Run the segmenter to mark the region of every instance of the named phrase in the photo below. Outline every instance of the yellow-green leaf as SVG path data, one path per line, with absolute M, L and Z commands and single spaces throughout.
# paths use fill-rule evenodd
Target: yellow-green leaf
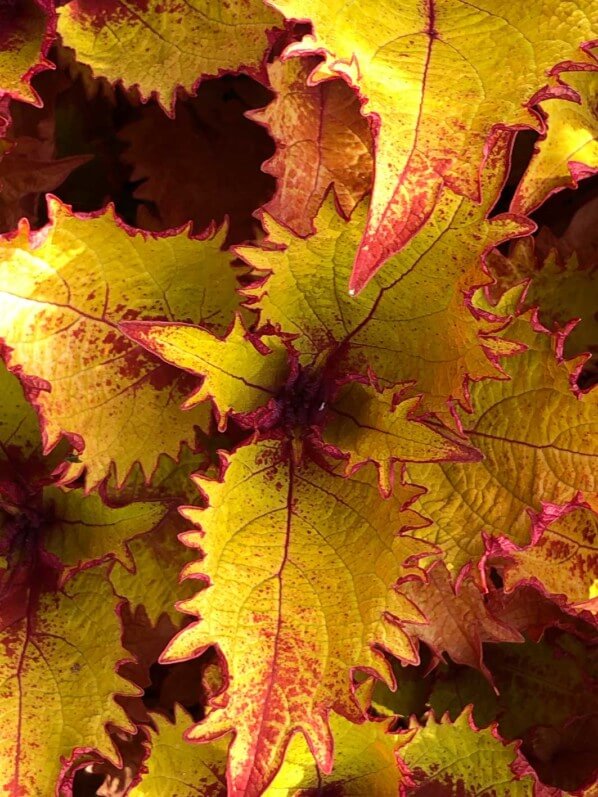
M 226 742 L 218 740 L 200 747 L 188 743 L 183 737 L 184 732 L 191 722 L 191 718 L 183 708 L 176 706 L 174 724 L 158 714 L 151 715 L 156 727 L 149 735 L 150 753 L 144 765 L 147 770 L 142 776 L 140 781 L 127 793 L 133 797 L 157 797 L 171 795 L 178 797 L 226 797 Z
M 241 318 L 237 315 L 232 327 L 224 338 L 220 339 L 204 329 L 186 324 L 131 322 L 122 323 L 119 328 L 128 336 L 165 361 L 194 375 L 204 377 L 202 384 L 184 403 L 184 408 L 189 409 L 208 399 L 212 399 L 220 430 L 224 430 L 230 413 L 251 413 L 266 404 L 283 384 L 287 375 L 288 352 L 280 338 L 268 335 L 262 338 L 248 337 Z
M 428 528 L 418 530 L 417 535 L 440 546 L 445 553 L 448 566 L 455 573 L 465 564 L 478 560 L 484 549 L 482 535 L 505 536 L 521 546 L 529 541 L 531 526 L 528 509 L 540 511 L 544 501 L 562 506 L 574 500 L 578 492 L 595 501 L 598 490 L 598 389 L 585 394 L 575 393 L 570 379 L 574 363 L 558 362 L 555 351 L 557 340 L 544 332 L 535 330 L 528 315 L 519 318 L 506 332 L 508 337 L 527 345 L 526 352 L 502 360 L 507 379 L 482 381 L 472 386 L 471 397 L 474 410 L 472 415 L 462 414 L 463 431 L 484 456 L 482 461 L 473 463 L 409 464 L 407 470 L 409 481 L 425 486 L 427 490 L 411 507 L 431 522 Z
M 477 729 L 471 717 L 471 707 L 467 707 L 453 724 L 446 715 L 438 721 L 432 713 L 425 726 L 399 734 L 398 753 L 401 769 L 410 786 L 402 792 L 405 796 L 428 793 L 442 795 L 493 795 L 497 797 L 533 797 L 535 779 L 528 775 L 516 775 L 516 766 L 521 760 L 514 744 L 506 745 L 500 738 L 494 728 Z
M 228 683 L 224 693 L 215 697 L 208 718 L 188 732 L 190 740 L 205 740 L 235 730 L 228 763 L 230 795 L 257 794 L 268 785 L 281 763 L 292 730 L 304 733 L 320 768 L 328 773 L 332 764 L 332 740 L 326 717 L 331 708 L 355 719 L 361 714 L 348 686 L 352 667 L 369 667 L 389 677 L 386 661 L 372 646 L 381 645 L 407 660 L 414 660 L 411 642 L 401 629 L 401 620 L 417 620 L 422 615 L 392 587 L 397 578 L 418 572 L 417 559 L 430 551 L 406 536 L 394 536 L 402 501 L 397 497 L 381 500 L 372 468 L 365 468 L 348 479 L 308 461 L 298 466 L 279 441 L 267 441 L 238 448 L 228 461 L 223 482 L 200 482 L 210 499 L 207 510 L 187 510 L 185 516 L 203 529 L 183 536 L 188 546 L 204 550 L 205 558 L 186 568 L 183 575 L 206 579 L 209 586 L 179 608 L 202 619 L 183 629 L 166 650 L 166 662 L 193 658 L 211 644 L 217 644 L 227 663 Z
M 549 196 L 559 189 L 576 186 L 578 180 L 595 172 L 598 168 L 598 74 L 595 70 L 566 74 L 566 82 L 578 95 L 580 103 L 564 99 L 551 99 L 541 105 L 548 115 L 547 131 L 545 137 L 538 142 L 537 149 L 515 193 L 511 208 L 517 212 L 530 213 Z
M 48 0 L 19 0 L 21 1 L 3 3 L 0 25 L 0 95 L 6 93 L 15 99 L 41 106 L 41 101 L 30 82 L 32 77 L 37 73 L 53 66 L 45 57 L 52 42 L 56 23 L 53 3 Z
M 371 461 L 377 464 L 381 486 L 386 493 L 390 492 L 393 479 L 393 466 L 395 461 L 410 462 L 423 462 L 444 460 L 459 461 L 474 461 L 479 458 L 478 452 L 457 439 L 444 436 L 438 431 L 413 417 L 420 402 L 420 398 L 394 401 L 394 391 L 388 390 L 380 393 L 370 386 L 353 382 L 341 388 L 340 394 L 332 404 L 323 437 L 325 443 L 334 447 L 347 456 L 347 465 L 349 472 L 365 462 Z
M 583 604 L 593 597 L 591 593 L 593 584 L 598 578 L 598 515 L 587 506 L 575 504 L 556 514 L 551 523 L 549 512 L 542 525 L 538 522 L 529 546 L 519 548 L 505 539 L 500 539 L 490 548 L 493 560 L 496 556 L 506 557 L 506 565 L 503 575 L 505 589 L 511 591 L 520 584 L 532 581 L 538 583 L 548 592 L 554 595 L 563 595 L 570 604 Z
M 120 625 L 116 611 L 117 601 L 102 569 L 83 571 L 70 581 L 62 591 L 47 588 L 43 577 L 26 571 L 13 580 L 10 592 L 3 594 L 0 610 L 0 785 L 4 792 L 21 797 L 47 797 L 54 792 L 61 766 L 61 757 L 67 759 L 76 747 L 94 748 L 105 758 L 116 761 L 116 754 L 106 728 L 107 722 L 133 733 L 134 728 L 119 705 L 113 700 L 116 694 L 137 694 L 137 689 L 115 674 L 117 663 L 128 657 L 120 642 Z
M 389 721 L 370 721 L 359 724 L 353 723 L 334 713 L 330 717 L 330 724 L 334 739 L 334 766 L 332 772 L 327 775 L 317 770 L 314 764 L 313 757 L 303 737 L 299 733 L 291 740 L 283 766 L 268 789 L 264 793 L 264 797 L 313 797 L 320 793 L 328 793 L 344 797 L 363 797 L 368 794 L 377 797 L 396 797 L 401 779 L 394 753 L 397 743 L 397 736 L 388 733 Z
M 100 4 L 86 0 L 72 0 L 59 9 L 58 31 L 67 47 L 75 48 L 78 61 L 88 64 L 96 75 L 122 82 L 126 87 L 138 86 L 143 99 L 155 93 L 163 107 L 173 112 L 177 86 L 193 91 L 202 78 L 240 70 L 258 72 L 268 45 L 267 31 L 282 23 L 281 17 L 259 0 L 236 0 L 215 4 L 205 0 L 192 4 L 169 0 L 109 0 Z
M 189 238 L 185 231 L 159 236 L 133 232 L 118 221 L 112 208 L 93 216 L 79 216 L 53 198 L 50 202 L 51 224 L 40 233 L 30 234 L 25 221 L 16 235 L 0 240 L 0 336 L 9 347 L 8 366 L 38 381 L 24 380 L 28 398 L 34 403 L 42 421 L 45 451 L 49 451 L 64 433 L 78 449 L 81 462 L 71 464 L 67 476 L 74 479 L 85 470 L 88 488 L 105 478 L 113 462 L 120 483 L 138 460 L 147 476 L 153 471 L 160 452 L 176 457 L 182 442 L 194 443 L 196 425 L 207 426 L 210 406 L 199 407 L 187 413 L 180 412 L 180 402 L 193 385 L 190 378 L 148 355 L 119 332 L 117 324 L 124 319 L 146 318 L 209 323 L 217 331 L 227 328 L 238 302 L 235 292 L 236 279 L 227 254 L 220 250 L 225 231 L 203 240 Z
M 44 529 L 44 548 L 56 557 L 64 568 L 63 580 L 70 578 L 77 570 L 108 559 L 116 559 L 130 570 L 135 567 L 129 546 L 133 538 L 147 533 L 156 528 L 168 513 L 169 507 L 161 502 L 135 502 L 119 507 L 108 506 L 98 494 L 85 495 L 82 490 L 63 490 L 53 486 L 45 487 L 43 497 L 44 511 L 49 520 Z
M 494 125 L 539 127 L 538 118 L 530 109 L 536 97 L 564 94 L 553 69 L 562 62 L 596 63 L 580 47 L 596 38 L 596 0 L 581 0 L 573 7 L 570 2 L 530 3 L 525 0 L 480 0 L 475 4 L 446 0 L 423 3 L 418 0 L 403 0 L 382 4 L 370 2 L 347 4 L 342 0 L 268 0 L 287 17 L 311 22 L 314 30 L 289 48 L 289 53 L 325 55 L 312 76 L 312 82 L 343 76 L 365 100 L 365 112 L 376 121 L 374 189 L 366 229 L 358 251 L 351 286 L 359 291 L 388 257 L 403 248 L 429 218 L 444 188 L 475 200 L 479 195 L 479 169 Z M 518 65 L 505 71 L 505 64 Z
M 263 248 L 237 247 L 238 254 L 261 275 L 272 272 L 263 285 L 246 290 L 246 294 L 259 300 L 260 319 L 298 336 L 294 341 L 303 365 L 311 365 L 326 352 L 337 373 L 358 372 L 366 376 L 371 369 L 385 387 L 414 380 L 414 391 L 423 394 L 421 409 L 448 414 L 447 400 L 451 397 L 467 406 L 467 379 L 477 380 L 500 373 L 486 353 L 509 352 L 508 343 L 489 336 L 501 326 L 471 312 L 466 298 L 473 288 L 490 281 L 481 264 L 484 253 L 497 243 L 532 229 L 521 217 L 506 215 L 485 219 L 501 188 L 507 156 L 504 139 L 493 150 L 485 174 L 483 204 L 445 194 L 424 230 L 356 297 L 349 296 L 347 283 L 367 211 L 362 203 L 347 222 L 338 215 L 330 198 L 322 207 L 315 222 L 316 234 L 306 239 L 299 238 L 267 216 L 263 218 L 269 236 Z

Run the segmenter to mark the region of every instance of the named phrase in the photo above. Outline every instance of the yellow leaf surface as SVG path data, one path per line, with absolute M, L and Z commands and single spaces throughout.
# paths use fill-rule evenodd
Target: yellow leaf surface
M 484 198 L 481 205 L 446 193 L 426 226 L 399 255 L 395 256 L 357 297 L 349 296 L 347 283 L 367 212 L 365 205 L 359 205 L 348 222 L 338 216 L 331 198 L 323 204 L 315 223 L 317 234 L 302 240 L 267 216 L 263 219 L 268 233 L 267 248 L 237 247 L 238 254 L 260 274 L 271 272 L 264 284 L 244 292 L 257 299 L 261 323 L 270 322 L 298 336 L 293 345 L 299 351 L 302 364 L 309 366 L 325 351 L 336 372 L 368 374 L 371 368 L 382 385 L 393 386 L 400 382 L 415 381 L 414 392 L 423 393 L 421 409 L 447 414 L 449 396 L 467 405 L 467 379 L 480 379 L 500 373 L 485 352 L 493 345 L 508 351 L 506 340 L 492 344 L 489 334 L 501 326 L 471 313 L 465 297 L 474 287 L 490 281 L 482 268 L 482 255 L 497 243 L 532 229 L 522 218 L 504 214 L 487 221 L 485 217 L 494 202 L 503 179 L 507 155 L 504 141 L 492 151 L 484 176 Z
M 55 14 L 52 4 L 46 0 L 21 0 L 17 3 L 4 3 L 0 20 L 0 94 L 6 93 L 15 99 L 41 106 L 41 101 L 30 83 L 32 77 L 38 72 L 53 66 L 45 57 L 52 41 L 55 25 Z
M 44 511 L 49 520 L 44 529 L 44 548 L 56 557 L 64 567 L 63 580 L 67 580 L 73 573 L 82 568 L 109 558 L 116 559 L 128 568 L 133 570 L 134 564 L 130 549 L 132 538 L 145 534 L 156 528 L 168 513 L 168 506 L 159 502 L 135 502 L 119 507 L 110 507 L 95 493 L 87 495 L 81 490 L 63 490 L 54 486 L 45 487 L 43 497 Z
M 408 481 L 425 486 L 427 490 L 411 508 L 430 520 L 429 528 L 417 531 L 417 536 L 439 545 L 445 553 L 449 569 L 456 571 L 469 562 L 476 561 L 484 550 L 482 533 L 493 536 L 505 535 L 519 545 L 529 542 L 531 527 L 528 509 L 540 511 L 542 502 L 564 505 L 574 500 L 578 492 L 595 500 L 598 489 L 598 390 L 576 395 L 571 386 L 571 371 L 574 365 L 556 360 L 554 337 L 533 328 L 528 315 L 517 319 L 506 332 L 509 338 L 520 341 L 528 347 L 524 353 L 502 360 L 508 379 L 483 381 L 472 385 L 471 395 L 474 412 L 470 415 L 462 414 L 463 431 L 484 456 L 483 461 L 461 465 L 452 463 L 407 465 Z
M 531 581 L 538 582 L 546 591 L 555 595 L 565 595 L 569 604 L 583 604 L 593 597 L 592 586 L 598 578 L 598 515 L 586 506 L 572 505 L 544 528 L 534 533 L 531 544 L 520 549 L 513 545 L 504 543 L 492 551 L 492 555 L 503 554 L 508 557 L 503 576 L 506 590 L 511 591 L 519 584 Z
M 11 589 L 3 594 L 0 611 L 0 788 L 8 794 L 23 797 L 46 797 L 53 794 L 61 766 L 61 757 L 68 758 L 76 747 L 94 748 L 103 756 L 114 761 L 116 757 L 105 723 L 135 732 L 123 710 L 114 700 L 114 694 L 137 694 L 137 689 L 116 675 L 116 664 L 128 656 L 120 641 L 120 624 L 115 610 L 117 602 L 102 568 L 81 572 L 61 591 L 45 590 L 43 580 L 36 577 L 13 581 Z
M 368 794 L 377 797 L 397 797 L 400 777 L 394 753 L 397 743 L 397 736 L 388 733 L 389 722 L 364 722 L 360 724 L 353 723 L 334 713 L 330 717 L 330 724 L 334 739 L 334 768 L 329 775 L 323 774 L 314 767 L 313 757 L 303 737 L 299 733 L 293 737 L 289 746 L 284 764 L 272 783 L 264 793 L 264 797 L 311 797 L 319 792 L 334 794 L 340 797 L 363 797 Z
M 399 764 L 411 787 L 402 792 L 407 796 L 426 793 L 435 794 L 493 795 L 497 797 L 533 797 L 535 779 L 528 775 L 516 775 L 513 768 L 520 760 L 514 744 L 505 744 L 492 727 L 478 730 L 471 717 L 471 708 L 467 707 L 453 724 L 446 715 L 438 721 L 431 714 L 425 726 L 399 734 L 398 748 Z
M 268 45 L 267 31 L 282 23 L 281 17 L 259 0 L 232 0 L 226 3 L 214 3 L 207 0 L 182 4 L 177 0 L 109 0 L 100 4 L 83 0 L 72 0 L 59 10 L 58 30 L 65 44 L 76 51 L 78 61 L 88 64 L 96 75 L 105 77 L 112 81 L 122 81 L 125 86 L 138 86 L 143 99 L 155 92 L 163 107 L 173 112 L 177 86 L 193 91 L 202 78 L 240 70 L 258 72 Z
M 9 347 L 8 366 L 18 371 L 42 421 L 45 451 L 49 451 L 64 433 L 80 452 L 80 463 L 71 463 L 67 477 L 76 478 L 85 470 L 88 487 L 93 487 L 105 477 L 113 461 L 121 483 L 137 460 L 149 476 L 161 452 L 176 457 L 182 441 L 194 442 L 196 425 L 206 426 L 210 414 L 208 405 L 181 414 L 180 403 L 192 384 L 188 377 L 149 356 L 118 331 L 119 321 L 140 317 L 208 323 L 217 331 L 227 328 L 237 305 L 235 274 L 225 253 L 220 251 L 225 231 L 204 240 L 192 239 L 183 231 L 164 236 L 136 233 L 121 225 L 111 208 L 95 216 L 78 216 L 54 198 L 50 202 L 51 225 L 31 236 L 25 221 L 16 235 L 0 240 L 0 336 Z
M 287 375 L 288 352 L 280 338 L 273 336 L 266 336 L 260 339 L 248 337 L 241 318 L 237 315 L 232 327 L 224 338 L 220 339 L 204 329 L 186 324 L 158 323 L 154 324 L 129 322 L 122 323 L 120 327 L 128 336 L 165 361 L 194 375 L 204 377 L 202 384 L 183 404 L 187 410 L 208 399 L 212 399 L 220 430 L 224 430 L 230 412 L 250 413 L 266 404 L 283 384 Z
M 431 550 L 407 537 L 395 537 L 395 522 L 406 497 L 381 500 L 372 468 L 363 469 L 348 479 L 310 462 L 298 466 L 277 440 L 239 447 L 227 463 L 223 482 L 200 482 L 210 499 L 207 510 L 186 510 L 185 516 L 203 529 L 184 535 L 185 544 L 205 551 L 205 558 L 186 568 L 184 576 L 207 579 L 209 586 L 179 608 L 202 619 L 185 628 L 168 646 L 164 661 L 190 659 L 215 642 L 226 660 L 228 681 L 225 691 L 214 698 L 208 718 L 188 731 L 189 740 L 207 740 L 235 730 L 229 756 L 229 796 L 262 793 L 280 766 L 292 730 L 303 732 L 322 771 L 329 772 L 332 764 L 332 741 L 326 717 L 331 708 L 355 719 L 361 715 L 348 686 L 352 667 L 369 667 L 388 676 L 387 664 L 372 645 L 385 647 L 407 660 L 413 660 L 412 643 L 399 626 L 402 619 L 417 621 L 421 613 L 392 588 L 397 578 L 419 572 L 415 561 Z
M 530 213 L 555 191 L 569 187 L 575 187 L 578 180 L 598 170 L 598 75 L 594 70 L 566 74 L 566 81 L 577 93 L 581 100 L 580 104 L 562 99 L 551 99 L 540 105 L 548 115 L 548 129 L 545 137 L 538 142 L 536 151 L 515 193 L 511 207 L 515 212 Z
M 143 606 L 151 624 L 157 624 L 162 614 L 166 614 L 176 626 L 180 621 L 180 615 L 175 609 L 176 601 L 192 595 L 194 591 L 191 582 L 179 584 L 179 574 L 192 557 L 191 551 L 179 541 L 178 534 L 188 529 L 188 525 L 176 510 L 181 504 L 196 505 L 201 503 L 201 496 L 191 478 L 192 474 L 207 468 L 205 455 L 198 455 L 185 448 L 176 462 L 164 455 L 159 458 L 157 467 L 148 485 L 143 478 L 140 469 L 136 468 L 120 490 L 115 489 L 113 479 L 107 483 L 107 494 L 109 498 L 145 503 L 149 501 L 168 503 L 170 510 L 159 527 L 129 541 L 127 547 L 135 567 L 129 568 L 120 560 L 115 561 L 110 571 L 109 578 L 116 592 L 130 603 L 132 608 Z
M 220 740 L 198 747 L 190 744 L 183 739 L 183 734 L 192 720 L 185 710 L 179 706 L 175 706 L 175 722 L 172 723 L 159 714 L 151 715 L 157 730 L 150 732 L 150 754 L 145 764 L 147 771 L 138 783 L 127 793 L 133 797 L 163 797 L 176 794 L 176 797 L 227 797 L 226 778 L 226 744 Z
M 298 234 L 305 235 L 313 232 L 313 223 L 326 192 L 332 184 L 342 212 L 348 216 L 370 188 L 373 169 L 371 134 L 367 120 L 361 115 L 358 99 L 344 81 L 336 79 L 313 86 L 306 82 L 318 61 L 312 58 L 276 61 L 268 66 L 268 77 L 277 97 L 263 110 L 250 112 L 250 118 L 265 125 L 277 144 L 276 154 L 264 165 L 264 170 L 278 179 L 276 194 L 264 207 L 269 214 Z
M 423 462 L 444 460 L 461 461 L 471 461 L 479 458 L 477 451 L 469 447 L 462 441 L 444 436 L 430 426 L 412 418 L 420 402 L 419 398 L 394 401 L 393 390 L 388 390 L 380 393 L 370 386 L 353 381 L 342 388 L 340 394 L 330 407 L 330 417 L 325 427 L 323 437 L 325 444 L 331 444 L 342 453 L 346 453 L 348 472 L 366 462 L 371 461 L 377 464 L 381 486 L 386 494 L 390 492 L 393 479 L 393 465 L 394 461 L 411 462 Z
M 595 0 L 556 0 L 550 3 L 530 3 L 525 0 L 480 0 L 475 4 L 458 0 L 401 0 L 383 3 L 364 2 L 348 4 L 340 0 L 269 0 L 270 4 L 289 18 L 311 21 L 314 31 L 288 49 L 295 54 L 323 54 L 325 59 L 312 76 L 313 83 L 341 75 L 356 88 L 366 102 L 364 111 L 376 122 L 374 189 L 365 231 L 357 256 L 350 286 L 360 290 L 388 257 L 401 249 L 428 220 L 444 187 L 475 200 L 479 195 L 479 170 L 488 138 L 495 125 L 538 127 L 538 119 L 529 108 L 534 98 L 547 87 L 562 92 L 550 70 L 562 62 L 596 63 L 579 47 L 595 38 L 598 9 Z M 518 66 L 505 71 L 505 64 Z

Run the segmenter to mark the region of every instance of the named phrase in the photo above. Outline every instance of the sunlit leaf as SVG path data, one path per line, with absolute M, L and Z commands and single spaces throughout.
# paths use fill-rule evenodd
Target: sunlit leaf
M 309 462 L 297 466 L 275 440 L 241 447 L 229 459 L 223 482 L 201 482 L 210 502 L 205 511 L 187 510 L 185 515 L 203 529 L 183 535 L 187 545 L 205 550 L 205 559 L 186 568 L 184 575 L 209 579 L 209 586 L 192 599 L 181 603 L 181 610 L 203 618 L 183 630 L 167 648 L 165 661 L 183 660 L 200 654 L 208 645 L 217 644 L 226 662 L 229 681 L 225 692 L 213 699 L 213 711 L 187 734 L 191 740 L 205 740 L 235 730 L 229 757 L 229 780 L 232 794 L 257 793 L 269 783 L 280 765 L 292 729 L 302 730 L 321 769 L 329 773 L 332 763 L 332 740 L 326 717 L 331 708 L 353 719 L 361 716 L 348 684 L 351 667 L 369 667 L 388 675 L 386 660 L 371 647 L 379 644 L 407 660 L 415 660 L 411 642 L 400 626 L 401 620 L 418 620 L 420 612 L 392 588 L 397 578 L 418 572 L 415 561 L 429 550 L 393 533 L 401 502 L 396 498 L 381 500 L 372 471 L 361 470 L 349 480 Z
M 566 94 L 557 81 L 558 65 L 564 62 L 596 63 L 579 47 L 595 39 L 595 0 L 577 2 L 574 16 L 568 3 L 531 4 L 522 0 L 481 0 L 476 5 L 453 0 L 425 3 L 408 0 L 382 5 L 375 3 L 346 4 L 341 0 L 270 0 L 270 4 L 289 18 L 311 21 L 314 31 L 289 48 L 296 54 L 323 54 L 325 59 L 312 76 L 313 83 L 342 75 L 366 101 L 364 111 L 375 120 L 375 182 L 367 226 L 357 255 L 351 285 L 359 291 L 388 257 L 403 248 L 429 218 L 444 188 L 475 200 L 479 195 L 479 169 L 487 141 L 495 125 L 538 127 L 538 118 L 530 108 L 536 98 Z M 517 69 L 505 70 L 505 63 L 517 64 Z
M 446 194 L 428 224 L 401 254 L 390 260 L 383 271 L 355 298 L 347 293 L 347 282 L 367 211 L 362 203 L 348 222 L 338 215 L 330 198 L 322 207 L 315 222 L 316 235 L 301 240 L 266 215 L 264 221 L 268 234 L 265 248 L 237 247 L 238 253 L 261 274 L 271 273 L 264 284 L 245 292 L 257 298 L 263 324 L 269 322 L 299 337 L 293 342 L 307 366 L 328 352 L 329 367 L 340 374 L 357 372 L 365 375 L 371 370 L 384 386 L 414 380 L 416 393 L 423 393 L 421 411 L 430 410 L 448 415 L 447 401 L 450 397 L 467 405 L 467 381 L 499 373 L 489 354 L 512 351 L 505 340 L 497 341 L 490 334 L 502 326 L 472 313 L 465 297 L 476 287 L 489 281 L 482 268 L 482 256 L 487 249 L 530 228 L 520 216 L 500 215 L 488 221 L 484 216 L 494 201 L 504 174 L 505 154 L 504 142 L 493 151 L 485 173 L 483 205 Z
M 371 135 L 367 121 L 361 114 L 357 98 L 343 80 L 332 80 L 313 86 L 306 81 L 316 65 L 316 59 L 276 61 L 267 67 L 270 83 L 277 96 L 265 109 L 251 113 L 250 118 L 265 125 L 278 144 L 276 153 L 264 166 L 265 171 L 277 178 L 276 194 L 264 207 L 270 215 L 300 235 L 313 233 L 313 223 L 326 192 L 332 184 L 342 212 L 348 216 L 370 188 L 373 168 Z
M 189 378 L 153 358 L 122 335 L 116 326 L 121 320 L 142 317 L 209 323 L 216 331 L 227 327 L 237 303 L 234 270 L 229 267 L 229 257 L 220 250 L 224 232 L 204 240 L 191 239 L 184 231 L 157 237 L 135 233 L 118 222 L 112 209 L 95 216 L 78 216 L 54 199 L 50 206 L 52 223 L 39 234 L 30 235 L 25 221 L 17 235 L 0 241 L 1 264 L 0 269 L 0 337 L 8 344 L 8 366 L 23 376 L 27 395 L 41 416 L 46 452 L 55 445 L 61 434 L 67 435 L 79 452 L 81 463 L 72 463 L 67 476 L 74 478 L 85 471 L 89 488 L 105 478 L 113 462 L 120 482 L 139 460 L 147 476 L 151 473 L 161 452 L 176 457 L 182 441 L 195 442 L 195 425 L 207 426 L 209 405 L 182 414 L 179 406 L 192 384 Z
M 128 336 L 165 361 L 194 375 L 204 377 L 201 387 L 185 400 L 186 409 L 212 398 L 220 429 L 225 430 L 228 416 L 232 412 L 248 414 L 260 408 L 276 395 L 278 390 L 284 383 L 287 373 L 288 352 L 281 340 L 274 336 L 259 338 L 248 336 L 240 316 L 236 316 L 233 325 L 224 338 L 218 338 L 205 329 L 184 324 L 167 323 L 127 322 L 121 324 L 120 328 Z
M 117 601 L 102 570 L 86 571 L 78 575 L 61 591 L 55 590 L 39 572 L 29 579 L 29 570 L 21 572 L 3 592 L 0 604 L 0 718 L 2 725 L 0 740 L 0 784 L 6 793 L 28 797 L 40 797 L 52 794 L 61 768 L 61 757 L 68 758 L 76 747 L 94 748 L 110 759 L 115 760 L 115 752 L 106 729 L 107 722 L 129 730 L 134 730 L 120 706 L 113 699 L 115 694 L 135 694 L 138 690 L 116 675 L 117 662 L 128 657 L 120 642 L 120 627 L 115 609 Z
M 596 466 L 598 453 L 598 390 L 583 395 L 573 391 L 571 376 L 574 364 L 559 361 L 555 352 L 557 340 L 543 331 L 536 331 L 528 316 L 521 316 L 507 331 L 509 339 L 519 341 L 529 347 L 522 353 L 502 360 L 508 379 L 483 381 L 472 385 L 471 398 L 474 409 L 472 415 L 462 414 L 462 426 L 471 441 L 484 455 L 483 461 L 462 465 L 449 463 L 407 465 L 409 481 L 426 486 L 427 492 L 411 507 L 430 520 L 429 528 L 417 531 L 417 535 L 440 546 L 446 554 L 446 561 L 455 573 L 467 563 L 478 560 L 484 549 L 482 534 L 506 537 L 519 545 L 529 543 L 532 525 L 527 510 L 541 511 L 542 501 L 564 506 L 579 494 L 595 498 L 598 487 Z
M 563 188 L 575 186 L 578 180 L 598 171 L 598 75 L 595 71 L 582 71 L 575 73 L 569 73 L 565 76 L 567 84 L 579 95 L 580 103 L 555 98 L 540 105 L 548 115 L 547 135 L 537 143 L 537 150 L 513 198 L 512 207 L 516 212 L 528 213 L 537 207 L 551 194 Z
M 299 733 L 292 738 L 283 766 L 270 786 L 264 793 L 264 797 L 314 797 L 319 792 L 334 794 L 340 797 L 362 797 L 366 794 L 378 797 L 396 797 L 400 780 L 400 775 L 394 754 L 398 736 L 388 733 L 389 721 L 373 721 L 356 724 L 334 714 L 329 717 L 335 748 L 334 768 L 328 776 L 316 769 L 312 755 L 303 737 Z
M 90 0 L 72 0 L 59 10 L 58 31 L 66 45 L 75 49 L 79 61 L 90 65 L 94 73 L 115 81 L 122 81 L 126 87 L 137 85 L 144 99 L 155 93 L 164 108 L 173 110 L 177 86 L 193 90 L 202 78 L 241 70 L 258 72 L 268 45 L 267 31 L 282 23 L 281 17 L 258 0 L 233 0 L 225 5 L 214 6 L 205 0 L 195 4 L 181 4 L 176 0 L 130 0 L 126 3 L 110 0 L 99 4 Z

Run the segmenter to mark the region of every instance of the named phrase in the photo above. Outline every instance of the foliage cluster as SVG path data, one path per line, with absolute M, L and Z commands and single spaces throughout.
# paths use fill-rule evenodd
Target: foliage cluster
M 5 0 L 0 9 L 0 793 L 11 797 L 294 797 L 595 796 L 598 770 L 598 64 L 598 0 L 360 0 Z

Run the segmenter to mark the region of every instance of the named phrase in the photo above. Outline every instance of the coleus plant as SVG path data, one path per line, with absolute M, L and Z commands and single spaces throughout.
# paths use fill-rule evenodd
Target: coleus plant
M 344 795 L 595 795 L 598 772 L 598 466 L 596 173 L 598 169 L 598 2 L 466 0 L 352 4 L 303 0 L 251 0 L 190 4 L 172 0 L 11 0 L 0 8 L 0 615 L 0 791 L 10 797 Z

